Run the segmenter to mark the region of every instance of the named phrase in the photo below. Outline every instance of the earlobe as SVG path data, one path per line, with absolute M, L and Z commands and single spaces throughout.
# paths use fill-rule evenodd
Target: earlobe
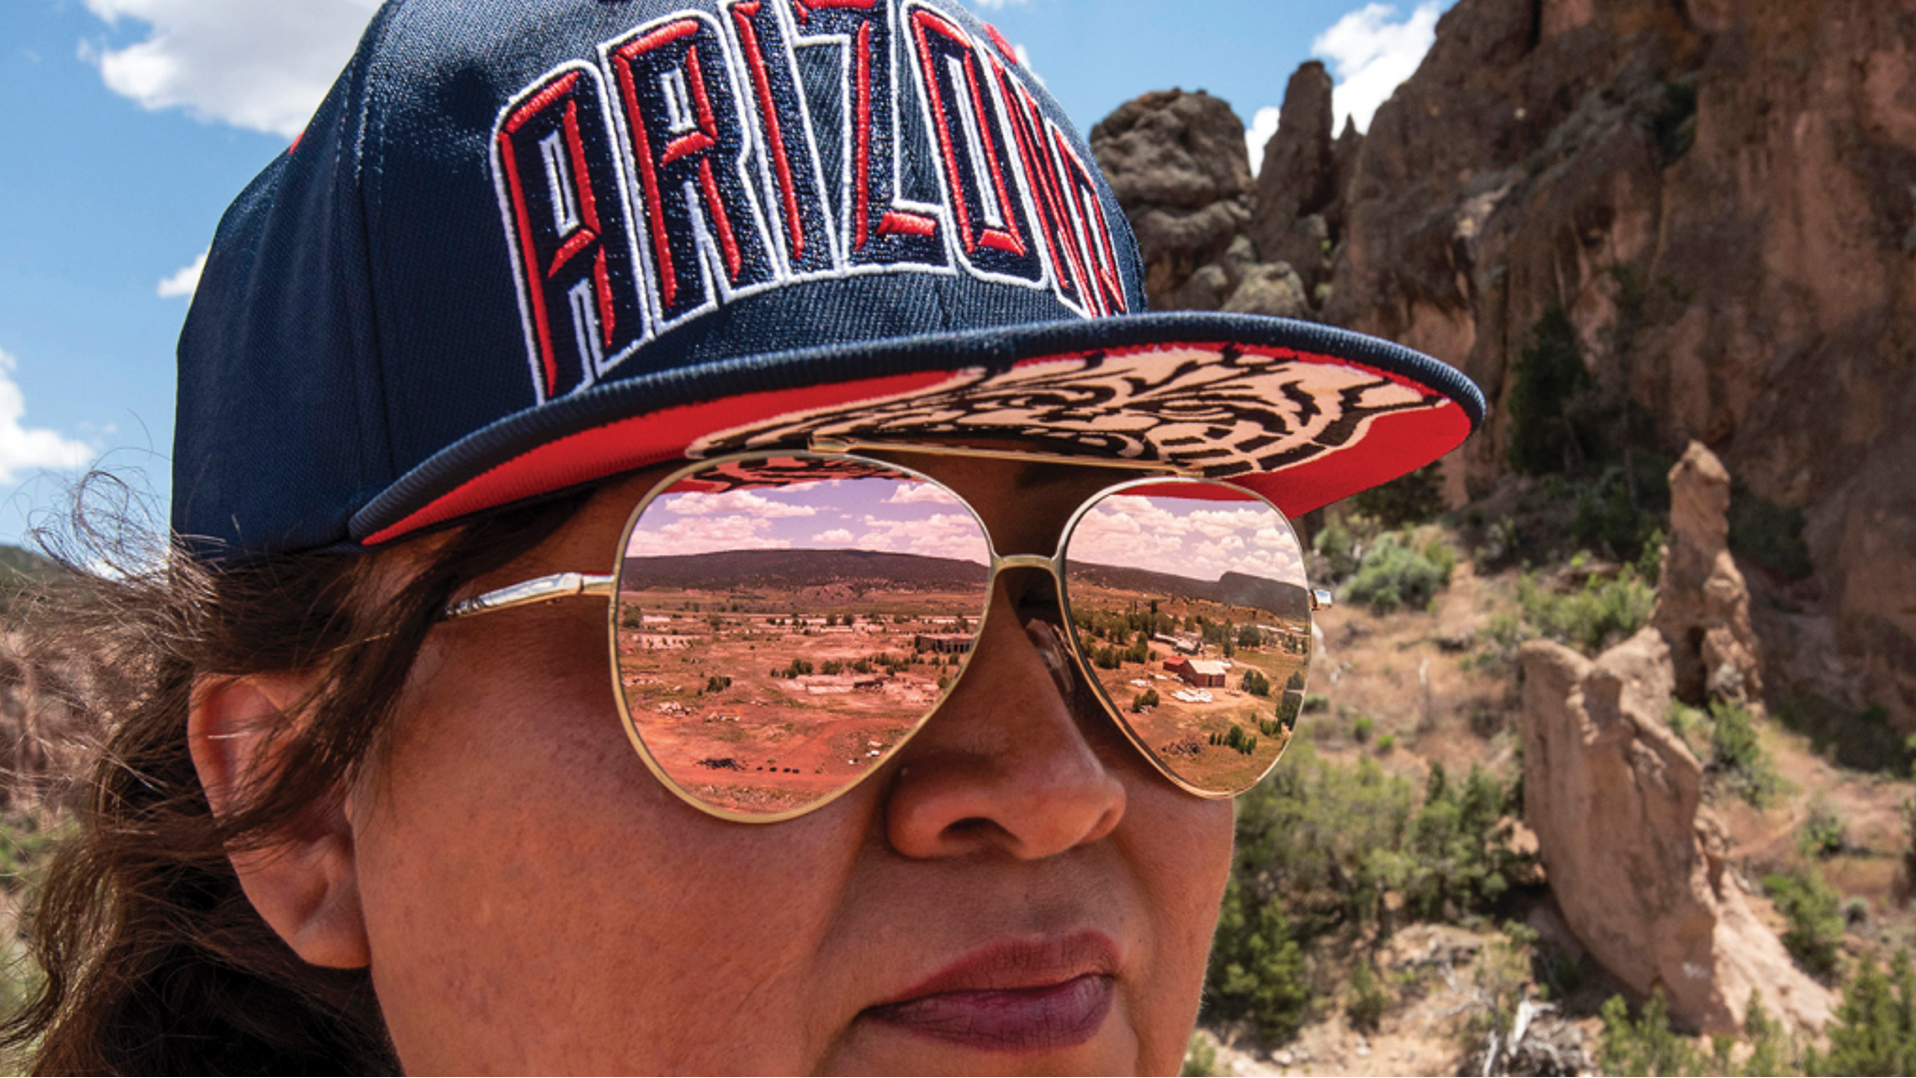
M 230 858 L 248 900 L 272 929 L 307 963 L 330 968 L 357 968 L 369 965 L 370 953 L 358 894 L 353 826 L 343 790 L 276 830 L 267 842 L 231 852 Z M 269 767 L 277 747 L 269 733 L 285 724 L 288 711 L 311 687 L 310 674 L 287 673 L 201 680 L 194 689 L 187 727 L 190 754 L 215 818 L 230 818 L 259 768 Z

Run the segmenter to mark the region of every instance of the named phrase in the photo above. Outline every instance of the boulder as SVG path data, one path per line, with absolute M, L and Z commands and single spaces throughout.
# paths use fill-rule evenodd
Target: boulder
M 1242 282 L 1223 305 L 1224 311 L 1306 319 L 1311 313 L 1302 280 L 1289 264 L 1279 263 L 1258 263 L 1246 269 Z
M 1670 649 L 1678 697 L 1694 705 L 1718 697 L 1756 705 L 1763 693 L 1758 641 L 1751 625 L 1749 589 L 1727 546 L 1731 478 L 1717 457 L 1701 443 L 1693 442 L 1669 474 L 1671 497 L 1670 532 L 1662 555 L 1657 604 L 1652 623 Z
M 1705 1032 L 1739 1031 L 1753 989 L 1769 1012 L 1806 1028 L 1819 1028 L 1831 1013 L 1831 994 L 1796 967 L 1778 939 L 1757 918 L 1726 868 L 1721 828 L 1701 804 L 1702 765 L 1664 722 L 1674 682 L 1668 649 L 1658 631 L 1646 628 L 1593 661 L 1553 642 L 1531 641 L 1521 648 L 1525 821 L 1537 836 L 1539 855 L 1567 925 L 1595 959 L 1637 994 L 1662 990 L 1674 1015 Z
M 1177 89 L 1148 93 L 1125 104 L 1092 129 L 1090 145 L 1132 226 L 1146 267 L 1146 293 L 1153 307 L 1172 306 L 1172 297 L 1200 267 L 1220 259 L 1249 221 L 1250 172 L 1242 123 L 1228 103 L 1200 91 L 1192 94 Z

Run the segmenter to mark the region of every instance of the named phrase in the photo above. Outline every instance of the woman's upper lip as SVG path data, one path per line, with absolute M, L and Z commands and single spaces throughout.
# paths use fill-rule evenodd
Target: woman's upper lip
M 1098 931 L 1081 931 L 1062 936 L 1006 939 L 984 946 L 960 958 L 877 1005 L 886 1006 L 941 993 L 972 991 L 1009 991 L 1053 986 L 1086 975 L 1112 976 L 1119 972 L 1121 961 L 1120 949 L 1111 937 Z

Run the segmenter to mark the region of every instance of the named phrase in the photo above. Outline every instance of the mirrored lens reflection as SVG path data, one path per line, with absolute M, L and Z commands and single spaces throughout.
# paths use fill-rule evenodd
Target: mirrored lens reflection
M 1125 489 L 1101 499 L 1078 521 L 1066 545 L 1066 583 L 1074 628 L 1089 670 L 1138 739 L 1165 768 L 1198 790 L 1233 794 L 1252 785 L 1269 770 L 1290 740 L 1302 704 L 1311 649 L 1310 604 L 1301 548 L 1287 520 L 1264 502 L 1226 485 L 1199 482 L 1169 482 Z
M 976 519 L 951 495 L 931 482 L 857 462 L 788 457 L 727 464 L 683 479 L 648 505 L 629 537 L 614 614 L 619 677 L 631 723 L 656 765 L 679 787 L 712 808 L 739 816 L 772 816 L 801 810 L 845 789 L 877 766 L 926 716 L 965 663 L 987 601 L 989 545 Z

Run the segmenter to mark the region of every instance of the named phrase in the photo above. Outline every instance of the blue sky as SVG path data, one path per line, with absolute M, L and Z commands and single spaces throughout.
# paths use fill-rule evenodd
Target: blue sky
M 226 203 L 288 142 L 346 58 L 374 0 L 8 0 L 0 5 L 0 92 L 11 105 L 0 117 L 0 198 L 9 209 L 0 222 L 0 541 L 17 541 L 31 524 L 61 509 L 77 469 L 97 461 L 127 477 L 164 509 L 173 411 L 173 350 L 200 256 Z M 1349 0 L 971 0 L 1012 41 L 1084 130 L 1139 92 L 1166 87 L 1201 88 L 1232 102 L 1259 147 L 1274 127 L 1285 80 L 1312 54 L 1325 59 L 1339 83 L 1338 108 L 1356 113 L 1360 125 L 1422 56 L 1436 17 L 1452 0 L 1366 4 Z

